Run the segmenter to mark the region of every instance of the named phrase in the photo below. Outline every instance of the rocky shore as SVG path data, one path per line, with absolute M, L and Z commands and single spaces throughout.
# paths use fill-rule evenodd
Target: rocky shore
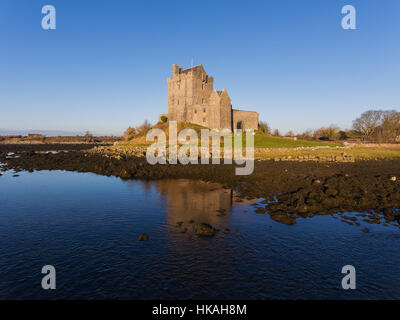
M 261 153 L 269 152 L 273 149 L 267 148 L 255 148 L 255 160 L 272 160 L 276 162 L 281 161 L 297 161 L 334 162 L 355 162 L 354 156 L 353 156 L 342 151 L 340 155 L 303 155 L 293 156 L 269 157 L 256 156 Z M 148 147 L 112 148 L 105 147 L 97 146 L 88 151 L 88 153 L 101 155 L 105 157 L 109 157 L 119 159 L 122 157 L 145 157 L 147 148 Z M 321 147 L 299 148 L 277 148 L 273 150 L 282 152 L 287 151 L 301 151 L 308 150 L 312 151 L 319 150 L 326 150 L 330 147 Z M 336 150 L 343 150 L 347 147 L 337 147 Z M 200 147 L 198 153 L 201 154 Z M 210 152 L 210 158 L 213 156 Z
M 268 213 L 274 221 L 289 224 L 295 224 L 297 219 L 335 213 L 342 214 L 342 220 L 349 224 L 357 225 L 359 219 L 369 223 L 390 223 L 397 226 L 400 219 L 400 160 L 377 160 L 341 162 L 295 161 L 282 161 L 266 160 L 256 161 L 253 174 L 246 176 L 235 176 L 234 165 L 149 165 L 144 155 L 145 150 L 137 150 L 132 154 L 100 152 L 91 150 L 61 151 L 57 153 L 46 153 L 32 150 L 26 151 L 13 150 L 14 154 L 9 154 L 10 150 L 5 150 L 0 147 L 0 156 L 1 170 L 27 171 L 42 170 L 63 170 L 93 173 L 110 176 L 117 176 L 123 179 L 169 179 L 173 178 L 196 179 L 221 183 L 224 187 L 234 189 L 241 199 L 252 198 L 260 199 L 255 206 L 255 212 L 259 214 Z M 343 212 L 360 212 L 363 216 L 349 218 Z

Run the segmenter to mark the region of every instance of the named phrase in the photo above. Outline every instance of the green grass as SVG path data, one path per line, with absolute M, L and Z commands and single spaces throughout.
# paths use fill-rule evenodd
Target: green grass
M 256 149 L 255 156 L 258 158 L 265 159 L 285 157 L 290 156 L 294 158 L 301 156 L 307 156 L 305 155 L 322 157 L 329 156 L 339 156 L 343 154 L 351 155 L 357 160 L 365 160 L 386 159 L 391 160 L 400 159 L 400 148 L 374 148 L 358 146 L 349 148 L 341 149 L 331 148 L 311 150 L 310 149 L 302 150 L 298 150 L 292 149 L 284 150 L 274 149 L 267 151 L 262 151 L 258 152 Z
M 254 146 L 260 148 L 292 148 L 305 147 L 328 146 L 334 147 L 336 146 L 340 146 L 340 144 L 329 142 L 316 141 L 296 140 L 284 138 L 276 137 L 260 133 L 257 132 L 254 138 Z

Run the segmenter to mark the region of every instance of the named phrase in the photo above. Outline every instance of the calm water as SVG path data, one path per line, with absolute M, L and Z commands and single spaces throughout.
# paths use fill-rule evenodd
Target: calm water
M 400 297 L 400 229 L 370 224 L 371 233 L 363 233 L 360 227 L 350 226 L 329 216 L 298 220 L 298 225 L 288 226 L 272 222 L 267 215 L 254 214 L 251 204 L 232 204 L 232 192 L 202 183 L 186 181 L 123 181 L 118 178 L 81 173 L 43 171 L 31 173 L 19 173 L 20 177 L 13 177 L 11 172 L 0 177 L 0 299 L 77 299 L 187 299 L 261 299 L 270 298 L 289 299 L 382 298 L 391 299 Z M 178 221 L 208 222 L 221 228 L 229 228 L 234 231 L 229 234 L 218 233 L 216 237 L 186 239 L 184 234 L 178 233 L 174 227 Z M 57 271 L 57 289 L 46 291 L 41 288 L 41 267 L 47 264 L 54 265 Z M 357 289 L 345 291 L 341 287 L 341 267 L 348 264 L 355 265 L 357 272 Z M 148 233 L 150 240 L 143 242 L 135 241 L 140 233 Z M 232 213 L 223 217 L 217 216 L 216 209 L 227 209 Z

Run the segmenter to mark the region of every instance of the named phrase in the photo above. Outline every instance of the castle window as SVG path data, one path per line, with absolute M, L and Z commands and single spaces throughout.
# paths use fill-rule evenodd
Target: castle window
M 204 104 L 204 98 L 202 98 L 202 104 Z
M 204 89 L 204 83 L 202 83 L 202 89 Z
M 178 98 L 177 103 L 179 106 L 179 100 Z
M 203 122 L 205 123 L 206 122 L 206 118 L 203 118 Z
M 206 108 L 203 108 L 203 112 L 206 112 Z
M 194 113 L 197 114 L 197 109 L 194 109 Z

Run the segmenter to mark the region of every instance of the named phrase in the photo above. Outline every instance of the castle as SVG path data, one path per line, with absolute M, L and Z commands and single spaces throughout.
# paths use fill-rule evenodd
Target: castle
M 245 130 L 258 128 L 258 112 L 237 110 L 232 109 L 231 100 L 226 89 L 218 91 L 213 88 L 213 77 L 207 75 L 202 65 L 195 66 L 184 70 L 175 63 L 172 68 L 172 77 L 168 79 L 168 115 L 164 115 L 170 120 L 185 122 L 189 122 L 207 127 L 213 129 L 226 129 L 233 130 L 240 129 Z

